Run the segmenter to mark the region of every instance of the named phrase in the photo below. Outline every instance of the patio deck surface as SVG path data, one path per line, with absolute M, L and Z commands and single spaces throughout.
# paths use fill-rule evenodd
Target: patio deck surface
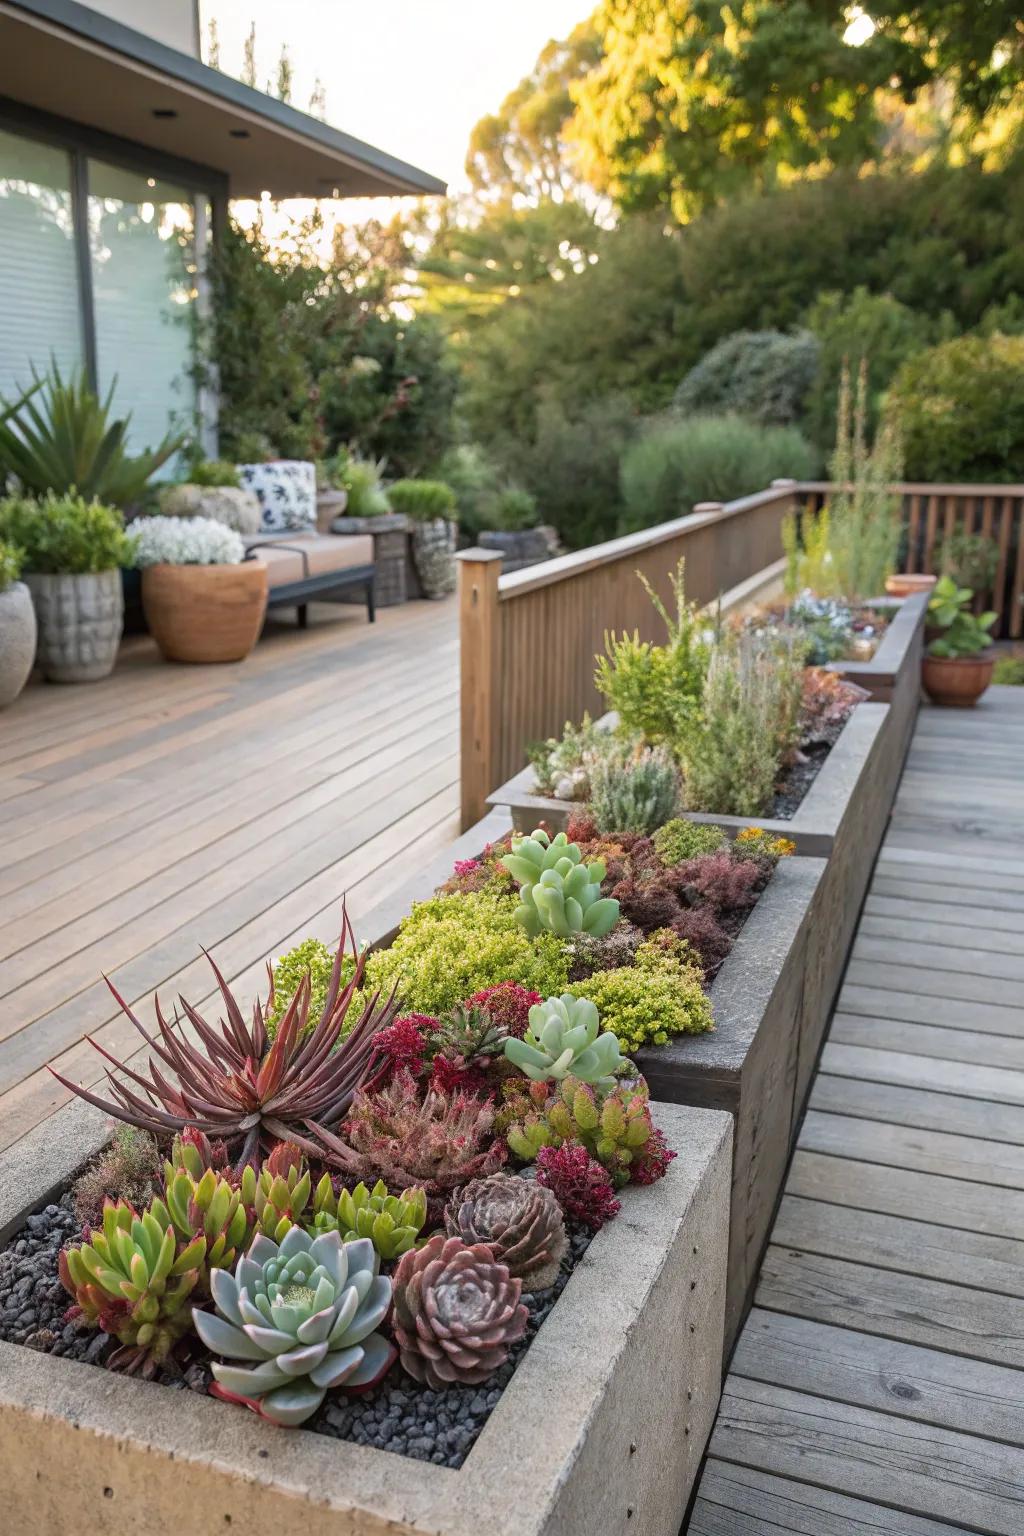
M 734 1354 L 691 1521 L 690 1536 L 946 1536 L 967 1531 L 1019 1536 L 1024 1522 L 1024 689 L 999 688 L 971 714 L 922 708 L 889 832 L 874 875 L 749 1318 Z
M 127 641 L 114 676 L 99 684 L 68 687 L 33 685 L 0 718 L 0 1148 L 11 1145 L 69 1097 L 43 1067 L 47 1061 L 78 1082 L 98 1082 L 102 1060 L 81 1038 L 87 1031 L 116 1055 L 136 1048 L 139 1039 L 100 979 L 103 971 L 146 1018 L 155 988 L 170 1006 L 180 990 L 199 1007 L 212 993 L 203 944 L 247 1000 L 265 985 L 264 961 L 309 934 L 336 942 L 343 893 L 355 920 L 399 887 L 411 869 L 459 834 L 457 605 L 452 600 L 382 610 L 371 628 L 361 608 L 312 605 L 309 631 L 272 619 L 255 653 L 243 666 L 183 667 L 164 663 L 146 637 Z

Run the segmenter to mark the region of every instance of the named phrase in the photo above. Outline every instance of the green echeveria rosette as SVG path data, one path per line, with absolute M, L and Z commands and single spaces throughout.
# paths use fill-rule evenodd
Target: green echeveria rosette
M 520 903 L 515 912 L 517 920 L 531 937 L 535 937 L 544 929 L 564 938 L 582 932 L 601 938 L 610 932 L 619 918 L 619 903 L 611 898 L 601 898 L 600 888 L 607 871 L 602 860 L 583 864 L 580 848 L 560 833 L 552 840 L 541 829 L 526 837 L 513 839 L 513 851 L 501 859 L 500 864 L 520 885 Z
M 300 1425 L 319 1408 L 327 1391 L 334 1387 L 367 1388 L 385 1374 L 397 1353 L 386 1339 L 374 1331 L 385 1318 L 391 1303 L 391 1280 L 378 1274 L 379 1258 L 368 1238 L 343 1244 L 337 1231 L 314 1237 L 293 1226 L 279 1244 L 259 1233 L 233 1273 L 219 1268 L 210 1277 L 217 1314 L 194 1309 L 193 1322 L 200 1339 L 213 1353 L 253 1365 L 214 1363 L 215 1395 L 244 1403 L 278 1425 Z
M 505 1057 L 532 1081 L 561 1081 L 571 1076 L 606 1091 L 614 1087 L 614 1076 L 631 1065 L 621 1053 L 618 1038 L 610 1030 L 600 1034 L 600 1018 L 596 1006 L 589 1000 L 564 994 L 531 1006 L 527 1032 L 522 1040 L 510 1039 L 505 1042 Z

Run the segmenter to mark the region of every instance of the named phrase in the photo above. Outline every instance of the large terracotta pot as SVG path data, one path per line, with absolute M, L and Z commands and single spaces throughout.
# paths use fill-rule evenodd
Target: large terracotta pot
M 922 678 L 924 689 L 935 704 L 948 707 L 972 708 L 991 684 L 995 658 L 994 650 L 988 649 L 975 655 L 949 658 L 925 655 L 922 666 Z
M 98 681 L 109 675 L 115 664 L 123 626 L 123 595 L 120 569 L 96 573 L 80 574 L 47 574 L 27 573 L 24 579 L 31 592 L 38 625 L 37 661 L 48 681 L 70 683 Z
M 250 653 L 261 631 L 267 603 L 268 582 L 266 568 L 260 561 L 252 560 L 233 565 L 155 565 L 144 570 L 142 583 L 143 609 L 151 632 L 166 659 L 189 663 L 215 663 L 241 661 Z
M 920 573 L 902 573 L 890 576 L 886 579 L 885 588 L 887 594 L 894 597 L 903 598 L 925 591 L 929 591 L 936 585 L 937 576 Z
M 28 587 L 20 582 L 15 582 L 0 591 L 0 708 L 6 707 L 18 696 L 30 675 L 34 660 L 37 640 L 37 627 L 34 607 Z

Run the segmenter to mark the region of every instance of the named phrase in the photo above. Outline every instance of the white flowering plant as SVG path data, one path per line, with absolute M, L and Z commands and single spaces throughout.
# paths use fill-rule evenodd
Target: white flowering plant
M 127 531 L 136 540 L 135 565 L 140 568 L 161 564 L 184 565 L 204 565 L 239 564 L 245 557 L 245 545 L 237 532 L 212 519 L 154 516 L 138 519 L 131 523 Z

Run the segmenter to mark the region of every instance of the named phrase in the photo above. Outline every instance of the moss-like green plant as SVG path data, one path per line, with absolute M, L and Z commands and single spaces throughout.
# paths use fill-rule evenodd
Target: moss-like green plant
M 606 868 L 602 860 L 583 865 L 580 848 L 560 832 L 553 840 L 541 829 L 528 836 L 513 838 L 511 853 L 503 856 L 501 864 L 520 884 L 520 901 L 515 910 L 515 918 L 532 938 L 545 930 L 563 937 L 583 932 L 600 938 L 610 931 L 619 917 L 619 903 L 613 899 L 601 897 L 601 881 L 605 878 Z
M 416 904 L 402 923 L 393 945 L 370 956 L 366 964 L 365 991 L 380 989 L 386 997 L 397 982 L 404 1008 L 439 1017 L 476 991 L 512 980 L 543 996 L 564 991 L 568 977 L 568 963 L 558 939 L 546 932 L 531 940 L 516 919 L 514 899 L 485 892 L 474 894 L 454 892 Z
M 566 993 L 559 997 L 552 997 L 530 1008 L 528 1029 L 523 1039 L 507 1039 L 504 1048 L 506 1058 L 534 1082 L 559 1081 L 571 1076 L 606 1091 L 613 1087 L 615 1075 L 628 1065 L 612 1032 L 601 1033 L 598 1009 L 589 1000 Z
M 402 479 L 389 486 L 387 494 L 393 511 L 403 514 L 417 521 L 429 521 L 437 519 L 453 519 L 456 509 L 455 496 L 450 486 L 441 481 Z
M 5 591 L 19 579 L 23 562 L 23 555 L 21 549 L 15 544 L 0 541 L 0 592 Z
M 22 552 L 24 571 L 35 574 L 86 574 L 112 570 L 131 563 L 134 543 L 125 533 L 121 516 L 116 509 L 71 493 L 63 495 L 48 493 L 37 500 L 21 496 L 13 496 L 0 501 L 0 540 L 19 547 Z
M 622 1049 L 632 1053 L 646 1045 L 663 1045 L 675 1034 L 704 1032 L 714 1027 L 710 1000 L 703 987 L 701 966 L 682 946 L 674 952 L 665 949 L 652 938 L 639 946 L 633 967 L 598 972 L 571 985 L 568 990 L 576 997 L 587 998 L 596 1005 L 604 1029 L 615 1034 Z
M 330 1176 L 325 1173 L 316 1188 L 313 1199 L 314 1221 L 306 1227 L 316 1233 L 338 1231 L 345 1243 L 368 1237 L 383 1261 L 390 1262 L 414 1246 L 427 1219 L 427 1196 L 425 1189 L 414 1186 L 403 1190 L 400 1195 L 391 1195 L 382 1179 L 378 1180 L 371 1191 L 362 1181 L 351 1190 L 343 1189 L 336 1196 Z
M 716 825 L 676 818 L 667 822 L 654 833 L 653 841 L 656 852 L 665 867 L 670 868 L 705 853 L 717 852 L 729 840 L 722 828 Z
M 310 999 L 308 1030 L 312 1028 L 322 1011 L 330 984 L 335 955 L 322 941 L 310 937 L 295 946 L 275 962 L 272 969 L 273 985 L 273 998 L 267 1009 L 266 1024 L 271 1037 L 275 1034 L 277 1026 L 290 1004 L 304 976 L 309 975 Z M 342 962 L 340 982 L 341 989 L 348 985 L 355 971 L 356 957 L 346 953 Z
M 239 488 L 241 484 L 240 475 L 236 465 L 225 460 L 196 459 L 190 465 L 188 471 L 188 483 L 209 488 Z

